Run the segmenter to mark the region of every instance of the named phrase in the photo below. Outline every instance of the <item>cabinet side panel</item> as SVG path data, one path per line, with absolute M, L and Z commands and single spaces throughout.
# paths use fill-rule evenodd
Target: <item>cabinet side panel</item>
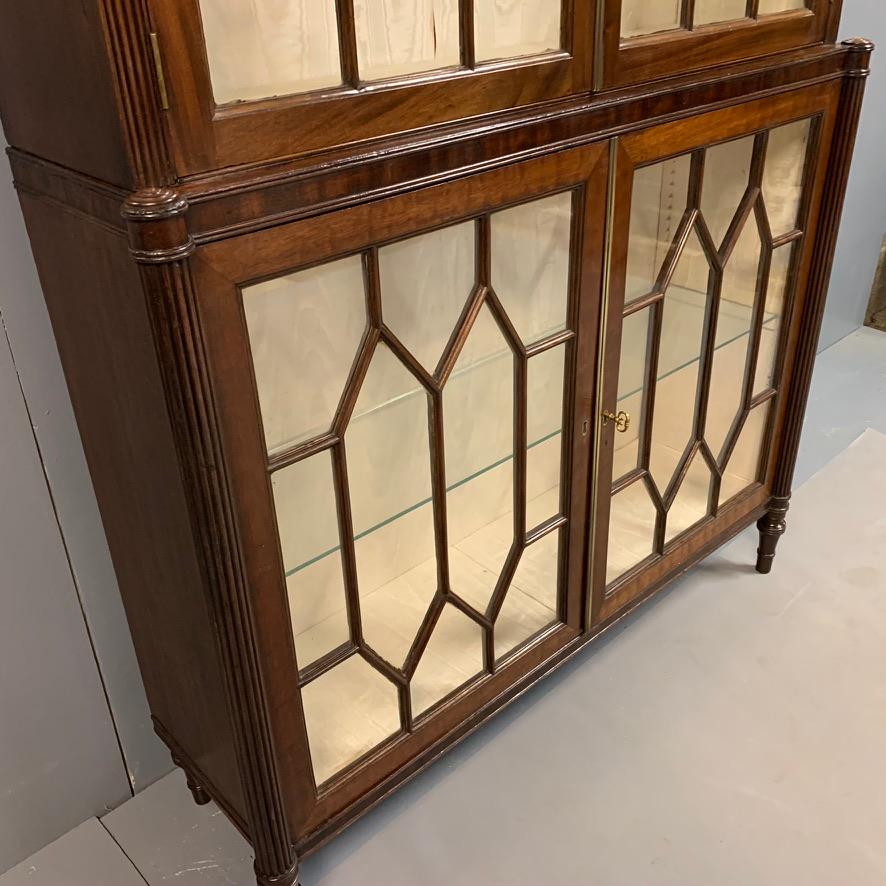
M 94 177 L 121 186 L 131 185 L 131 176 L 96 2 L 61 3 L 50 0 L 0 0 L 0 109 L 7 140 L 11 145 Z
M 138 268 L 129 256 L 126 238 L 67 212 L 40 197 L 22 194 L 21 200 L 46 299 L 152 711 L 167 735 L 210 786 L 214 796 L 243 821 L 244 808 L 214 627 L 207 604 L 145 305 Z

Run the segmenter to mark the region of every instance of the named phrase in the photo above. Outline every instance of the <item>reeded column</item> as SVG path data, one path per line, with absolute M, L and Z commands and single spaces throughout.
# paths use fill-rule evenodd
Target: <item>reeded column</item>
M 768 512 L 757 522 L 760 538 L 756 568 L 759 573 L 770 573 L 778 542 L 786 530 L 786 519 L 802 429 L 841 217 L 866 80 L 870 72 L 870 57 L 875 45 L 866 39 L 858 37 L 842 42 L 846 52 L 846 67 L 822 203 L 819 229 L 813 249 L 814 253 L 791 386 L 788 392 L 788 405 L 779 461 Z
M 201 329 L 196 310 L 189 260 L 195 249 L 186 221 L 187 200 L 170 188 L 151 188 L 134 192 L 124 203 L 122 213 L 129 227 L 131 255 L 139 264 L 168 406 L 185 478 L 191 520 L 203 563 L 208 600 L 217 628 L 220 660 L 223 666 L 251 840 L 256 856 L 255 868 L 258 886 L 296 886 L 299 866 L 292 844 L 279 784 L 246 581 L 240 561 L 237 532 L 228 492 L 217 418 L 215 414 Z M 196 802 L 207 802 L 210 796 L 178 753 L 175 761 L 185 769 Z

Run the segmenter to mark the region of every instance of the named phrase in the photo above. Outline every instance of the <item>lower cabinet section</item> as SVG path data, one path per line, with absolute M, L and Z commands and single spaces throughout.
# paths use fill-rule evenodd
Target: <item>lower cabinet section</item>
M 495 696 L 580 635 L 583 623 L 587 495 L 594 440 L 591 411 L 598 349 L 609 145 L 602 144 L 559 152 L 446 184 L 210 246 L 198 253 L 198 297 L 239 514 L 247 531 L 244 555 L 254 605 L 272 632 L 261 640 L 274 654 L 272 715 L 293 756 L 282 766 L 298 776 L 295 791 L 309 819 L 344 807 L 361 779 L 377 782 L 401 768 L 405 744 L 411 755 L 440 741 L 441 724 L 463 722 L 487 691 Z
M 761 510 L 770 496 L 821 188 L 833 127 L 834 88 L 818 86 L 653 127 L 599 144 L 557 151 L 461 179 L 208 245 L 193 260 L 197 298 L 239 530 L 281 780 L 295 843 L 307 847 L 445 747 L 556 660 Z

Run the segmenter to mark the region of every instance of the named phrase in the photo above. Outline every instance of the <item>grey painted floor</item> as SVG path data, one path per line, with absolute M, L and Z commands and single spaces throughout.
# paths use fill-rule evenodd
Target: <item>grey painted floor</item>
M 303 864 L 304 886 L 459 886 L 532 884 L 614 886 L 872 886 L 886 883 L 886 768 L 882 764 L 886 706 L 886 442 L 886 335 L 862 329 L 826 351 L 819 360 L 798 474 L 799 489 L 772 577 L 762 579 L 752 571 L 755 532 L 745 533 L 677 583 L 623 627 L 604 638 Z M 172 774 L 101 820 L 88 822 L 0 878 L 0 886 L 252 885 L 249 848 L 214 807 L 194 807 L 180 775 Z

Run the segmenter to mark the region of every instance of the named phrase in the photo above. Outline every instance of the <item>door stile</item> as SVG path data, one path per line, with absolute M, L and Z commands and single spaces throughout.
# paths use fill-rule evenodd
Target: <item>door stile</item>
M 639 463 L 619 462 L 613 424 L 602 425 L 594 467 L 597 498 L 591 509 L 591 629 L 600 628 L 650 593 L 673 572 L 683 554 L 703 549 L 716 536 L 758 512 L 771 493 L 772 478 L 779 463 L 786 388 L 791 384 L 792 354 L 812 242 L 814 214 L 830 140 L 835 90 L 829 83 L 811 90 L 716 111 L 680 123 L 657 126 L 622 137 L 615 171 L 604 292 L 606 334 L 600 362 L 600 409 L 611 414 L 622 398 L 631 397 L 640 433 L 624 442 L 638 451 Z M 699 346 L 688 443 L 677 440 L 656 444 L 673 448 L 674 470 L 658 480 L 650 458 L 653 418 L 663 410 L 681 406 L 669 376 L 688 367 L 687 354 L 665 355 L 665 340 L 673 342 L 674 307 L 668 322 L 665 296 L 681 283 L 678 268 L 693 269 L 692 289 L 706 292 L 703 312 L 691 321 L 698 324 Z M 635 178 L 640 170 L 670 161 L 683 161 L 685 181 L 686 207 L 682 217 L 671 210 L 668 230 L 651 279 L 630 271 L 628 258 L 635 246 L 631 238 Z M 709 213 L 726 211 L 701 205 L 705 163 L 722 144 L 748 142 L 744 191 L 733 194 L 735 209 L 718 233 Z M 770 172 L 764 176 L 772 133 L 805 122 L 803 174 L 786 186 L 796 189 L 795 221 L 780 216 L 771 226 L 769 208 L 779 206 Z M 623 572 L 608 562 L 617 507 L 634 509 L 651 534 L 651 552 L 638 550 Z M 635 358 L 646 355 L 642 373 L 628 362 L 630 384 L 622 392 L 619 378 L 624 336 Z M 632 500 L 610 501 L 635 486 L 645 489 L 642 515 Z M 741 377 L 725 388 L 723 369 L 733 359 L 741 364 Z M 775 319 L 763 363 L 761 336 L 770 311 Z M 766 390 L 759 389 L 758 365 L 770 372 L 773 381 Z M 689 524 L 672 523 L 672 513 L 685 513 L 700 514 Z M 701 280 L 702 263 L 687 265 L 687 255 L 701 256 L 706 263 L 706 284 Z M 699 498 L 702 472 L 707 472 L 705 516 Z M 783 262 L 776 279 L 772 255 L 780 248 Z M 716 127 L 721 138 L 708 144 L 706 133 Z M 777 300 L 770 309 L 767 294 L 771 288 Z M 694 237 L 695 251 L 688 254 L 688 237 Z M 759 245 L 756 258 L 748 247 L 754 241 Z M 621 325 L 634 317 L 632 330 Z M 759 453 L 754 471 L 752 450 Z M 748 342 L 737 344 L 739 334 Z
M 597 329 L 596 360 L 593 376 L 595 381 L 592 403 L 589 411 L 590 433 L 594 441 L 590 485 L 591 492 L 588 523 L 590 540 L 587 556 L 588 591 L 587 622 L 589 628 L 596 626 L 605 596 L 605 553 L 607 545 L 613 464 L 615 423 L 603 420 L 602 413 L 613 409 L 616 403 L 619 354 L 621 342 L 632 179 L 633 170 L 619 138 L 613 138 L 609 144 L 602 279 L 601 284 L 600 313 Z

